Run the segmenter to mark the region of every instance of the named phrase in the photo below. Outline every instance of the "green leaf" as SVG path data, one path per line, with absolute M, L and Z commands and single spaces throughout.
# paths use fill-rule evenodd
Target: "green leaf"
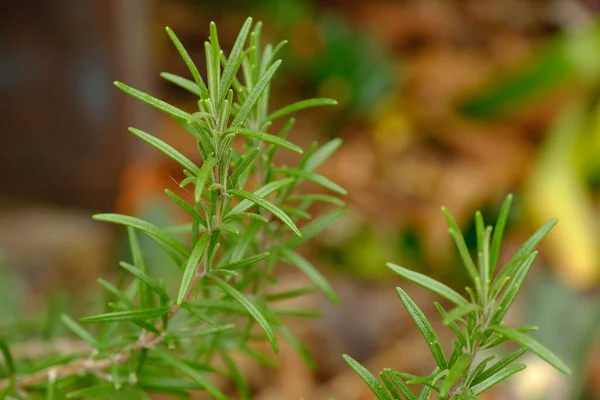
M 201 198 L 205 183 L 210 173 L 217 163 L 217 158 L 211 157 L 204 162 L 197 175 L 197 178 L 195 183 L 195 187 L 194 194 L 195 202 L 198 203 L 201 199 Z
M 386 265 L 395 272 L 405 278 L 443 297 L 461 307 L 469 302 L 462 296 L 452 289 L 441 283 L 427 276 L 396 265 L 392 263 L 387 263 Z
M 474 263 L 470 255 L 463 236 L 454 219 L 447 209 L 444 207 L 442 207 L 442 211 L 449 227 L 449 231 L 454 240 L 464 265 L 468 273 L 472 280 L 476 285 L 479 293 L 480 289 L 478 274 Z
M 87 342 L 95 348 L 99 348 L 101 346 L 96 339 L 85 329 L 74 320 L 67 315 L 62 313 L 61 319 L 66 326 L 81 339 Z
M 83 323 L 97 323 L 117 321 L 129 321 L 137 319 L 150 319 L 163 316 L 169 312 L 169 307 L 158 307 L 160 308 L 142 309 L 118 311 L 80 318 L 79 321 Z
M 270 302 L 274 302 L 276 301 L 290 299 L 303 296 L 307 294 L 315 293 L 316 289 L 313 285 L 309 286 L 291 290 L 287 290 L 280 292 L 273 293 L 266 295 L 265 299 Z
M 222 266 L 218 267 L 218 269 L 222 269 L 226 270 L 233 271 L 240 269 L 258 262 L 270 256 L 270 252 L 264 252 L 259 254 L 247 257 L 238 261 L 226 264 Z
M 206 60 L 207 68 L 207 75 L 209 91 L 211 95 L 211 99 L 213 106 L 217 109 L 219 108 L 218 97 L 219 97 L 220 69 L 220 55 L 221 51 L 218 39 L 216 24 L 211 20 L 210 27 L 210 48 L 207 42 L 205 46 L 211 50 L 207 54 Z
M 199 86 L 195 82 L 190 80 L 171 73 L 163 72 L 159 74 L 162 78 L 180 87 L 197 96 L 197 97 L 201 97 L 201 92 Z
M 205 314 L 201 312 L 195 307 L 191 304 L 187 302 L 182 302 L 181 307 L 189 312 L 189 313 L 203 321 L 210 324 L 215 324 L 215 321 L 213 320 Z
M 481 374 L 485 369 L 488 365 L 489 362 L 497 357 L 497 354 L 493 354 L 477 363 L 476 367 L 473 367 L 475 360 L 474 360 L 470 367 L 467 375 L 461 382 L 463 387 L 468 386 L 472 386 L 475 377 Z M 463 351 L 463 347 L 458 343 L 454 343 L 455 350 Z
M 55 376 L 52 375 L 48 378 L 46 386 L 45 400 L 55 400 L 56 398 L 56 380 Z
M 125 309 L 132 309 L 136 307 L 133 302 L 127 294 L 118 289 L 118 288 L 109 282 L 100 278 L 96 281 L 102 286 L 109 292 L 115 296 L 115 298 L 121 303 L 117 303 L 117 305 L 121 306 Z M 141 283 L 146 285 L 143 282 Z
M 440 343 L 438 337 L 424 314 L 408 295 L 407 293 L 400 288 L 396 288 L 398 294 L 403 304 L 422 334 L 427 343 L 436 362 L 440 369 L 443 370 L 447 368 L 447 361 Z
M 332 224 L 332 222 L 344 215 L 348 211 L 344 208 L 340 208 L 323 215 L 305 224 L 300 230 L 302 237 L 293 237 L 287 240 L 284 245 L 289 248 L 294 248 L 318 235 Z
M 230 177 L 231 186 L 235 187 L 241 174 L 245 172 L 248 167 L 251 166 L 255 159 L 259 153 L 260 149 L 258 148 L 254 148 L 246 154 L 241 156 L 232 173 Z
M 286 178 L 286 179 L 270 182 L 254 192 L 254 195 L 261 197 L 265 197 L 274 192 L 294 182 L 294 178 Z M 235 214 L 243 212 L 252 206 L 254 203 L 250 200 L 243 200 L 229 211 L 226 217 Z
M 313 153 L 307 161 L 304 169 L 308 171 L 312 171 L 319 166 L 326 160 L 340 147 L 342 143 L 342 139 L 338 138 L 335 138 L 322 146 Z
M 449 325 L 458 319 L 472 312 L 481 308 L 478 304 L 471 303 L 467 303 L 462 305 L 455 308 L 449 312 L 443 320 L 444 325 Z
M 278 207 L 261 197 L 259 197 L 255 194 L 241 190 L 232 189 L 228 192 L 238 197 L 248 200 L 265 209 L 270 212 L 279 219 L 293 231 L 297 236 L 303 236 L 289 216 Z
M 418 400 L 429 400 L 430 398 L 431 387 L 429 386 L 425 386 L 422 391 L 420 396 Z
M 505 380 L 514 374 L 519 372 L 525 369 L 527 365 L 519 364 L 520 365 L 509 366 L 501 370 L 495 374 L 483 381 L 471 387 L 471 392 L 475 395 L 482 393 L 501 381 Z
M 500 301 L 497 306 L 496 311 L 492 319 L 491 324 L 495 325 L 501 323 L 508 310 L 513 303 L 537 255 L 537 251 L 534 251 L 521 265 L 508 285 Z
M 114 85 L 121 90 L 126 93 L 156 108 L 173 116 L 186 119 L 186 120 L 190 117 L 189 113 L 183 111 L 178 108 L 171 105 L 148 94 L 115 80 Z
M 14 383 L 14 379 L 16 371 L 14 360 L 6 339 L 4 337 L 0 337 L 0 352 L 4 359 L 4 364 L 9 377 L 11 387 Z
M 283 336 L 289 343 L 298 353 L 302 358 L 307 365 L 310 370 L 315 370 L 317 366 L 309 351 L 295 335 L 285 325 L 281 324 L 276 326 L 276 330 L 282 334 Z
M 297 267 L 325 294 L 332 303 L 339 304 L 339 300 L 335 294 L 333 289 L 327 281 L 309 261 L 296 252 L 290 249 L 283 248 L 281 251 L 285 261 Z
M 283 211 L 291 217 L 293 218 L 300 219 L 304 219 L 308 220 L 312 219 L 312 218 L 311 214 L 305 211 L 299 207 L 295 207 L 287 205 L 286 206 L 285 204 L 280 206 L 281 210 Z
M 102 382 L 102 383 L 77 390 L 67 393 L 66 398 L 71 399 L 89 398 L 112 395 L 116 391 L 115 387 L 112 383 Z
M 281 128 L 278 133 L 277 136 L 283 139 L 285 139 L 288 135 L 295 123 L 295 119 L 294 118 L 290 118 Z M 279 148 L 278 146 L 272 146 L 267 150 L 267 154 L 266 161 L 268 163 L 272 162 L 273 159 L 275 154 Z
M 203 374 L 189 365 L 182 359 L 172 355 L 170 351 L 166 351 L 158 348 L 153 348 L 152 351 L 155 354 L 165 362 L 173 366 L 179 371 L 203 387 L 215 398 L 219 400 L 227 400 L 227 397 L 222 393 L 213 385 L 210 382 Z
M 188 394 L 190 390 L 203 390 L 204 386 L 183 379 L 170 377 L 158 376 L 141 376 L 138 381 L 137 384 L 141 389 L 161 393 L 167 393 L 180 396 L 181 398 L 185 398 Z
M 513 198 L 512 194 L 509 194 L 504 201 L 501 207 L 496 223 L 493 234 L 490 252 L 489 270 L 489 276 L 493 278 L 496 267 L 498 259 L 500 252 L 501 243 L 506 223 L 509 213 Z
M 219 352 L 227 368 L 230 377 L 236 385 L 239 395 L 240 400 L 250 400 L 251 396 L 249 387 L 244 376 L 244 373 L 240 370 L 231 356 L 231 349 L 225 348 Z
M 528 256 L 536 248 L 539 243 L 548 233 L 554 226 L 559 221 L 556 219 L 552 219 L 535 232 L 521 247 L 517 252 L 509 263 L 509 265 L 513 263 L 513 260 L 521 258 Z M 508 268 L 503 268 L 505 269 L 501 270 L 496 279 L 497 282 L 502 280 L 505 276 L 511 276 L 514 271 Z
M 192 220 L 200 224 L 206 229 L 206 222 L 203 216 L 199 212 L 199 211 L 189 204 L 182 198 L 178 195 L 169 189 L 165 189 L 165 194 L 178 206 L 189 215 L 194 219 Z M 163 233 L 167 230 L 163 229 Z M 194 181 L 196 180 L 194 177 Z
M 416 395 L 412 392 L 408 386 L 401 378 L 396 372 L 386 367 L 383 372 L 383 373 L 387 375 L 391 381 L 400 391 L 406 398 L 408 400 L 417 400 Z
M 497 333 L 493 333 L 490 337 L 483 342 L 481 346 L 482 349 L 489 349 L 499 345 L 510 339 Z M 522 326 L 516 330 L 522 333 L 534 332 L 539 330 L 538 326 L 534 326 L 528 325 L 530 326 Z
M 555 368 L 559 371 L 566 375 L 571 375 L 571 371 L 567 365 L 565 364 L 555 355 L 551 351 L 529 336 L 514 329 L 504 326 L 492 326 L 490 329 L 508 338 L 513 341 L 518 343 L 530 350 Z
M 402 400 L 401 394 L 397 391 L 397 388 L 392 381 L 388 375 L 384 372 L 380 372 L 380 377 L 388 391 L 391 395 L 394 400 Z
M 462 354 L 452 366 L 440 387 L 439 398 L 442 399 L 446 399 L 447 396 L 455 383 L 462 377 L 469 365 L 471 361 L 471 356 L 468 354 Z
M 169 332 L 169 336 L 177 338 L 194 338 L 212 335 L 234 329 L 236 324 L 223 324 L 221 325 L 216 325 L 201 329 L 192 329 L 180 331 L 173 332 Z
M 476 374 L 473 379 L 472 384 L 473 385 L 477 384 L 489 378 L 502 370 L 528 351 L 526 347 L 522 347 L 504 357 L 486 370 L 481 372 L 480 374 Z
M 260 79 L 253 88 L 245 102 L 242 104 L 240 109 L 231 124 L 232 127 L 241 126 L 247 119 L 263 92 L 270 82 L 274 74 L 281 64 L 281 60 L 278 60 L 262 75 Z
M 285 175 L 304 179 L 313 182 L 322 186 L 337 193 L 342 195 L 346 195 L 347 191 L 342 187 L 321 175 L 314 173 L 314 172 L 291 168 L 284 167 L 275 170 L 275 172 Z
M 371 390 L 376 396 L 378 400 L 393 400 L 386 390 L 376 378 L 364 367 L 359 363 L 349 356 L 344 353 L 343 357 L 346 362 L 360 377 L 368 386 Z
M 259 214 L 248 212 L 240 212 L 242 213 L 228 214 L 227 217 L 222 221 L 225 222 L 230 222 L 228 221 L 239 219 L 246 218 L 263 223 L 266 223 L 270 221 L 265 217 Z
M 166 27 L 166 31 L 179 53 L 189 70 L 192 76 L 199 88 L 200 92 L 200 97 L 204 99 L 208 99 L 209 97 L 208 90 L 196 66 L 192 60 L 188 53 L 173 31 L 168 27 Z
M 169 302 L 169 295 L 162 286 L 151 277 L 147 274 L 134 266 L 128 263 L 121 261 L 119 265 L 133 275 L 142 282 L 150 289 L 156 293 L 164 302 Z
M 186 299 L 198 267 L 207 246 L 210 235 L 204 234 L 197 242 L 185 266 L 177 299 L 177 305 L 180 305 Z
M 217 105 L 220 105 L 229 89 L 236 74 L 239 69 L 242 60 L 243 48 L 249 33 L 252 22 L 252 18 L 247 18 L 238 35 L 232 49 L 222 74 L 219 91 L 220 94 Z
M 315 99 L 310 99 L 299 101 L 284 107 L 270 114 L 267 118 L 267 120 L 272 121 L 298 111 L 309 108 L 314 107 L 330 105 L 336 105 L 339 103 L 337 101 L 332 99 L 326 98 L 313 98 Z
M 147 275 L 148 270 L 138 238 L 134 228 L 130 227 L 127 227 L 129 242 L 133 260 L 133 264 L 137 269 Z M 150 308 L 152 305 L 152 300 L 146 283 L 141 280 L 138 280 L 138 290 L 140 298 L 140 304 L 141 308 Z
M 107 213 L 105 214 L 97 214 L 93 216 L 93 219 L 106 222 L 128 226 L 140 230 L 160 243 L 166 245 L 167 250 L 171 250 L 178 254 L 182 255 L 186 257 L 189 256 L 188 250 L 178 241 L 173 237 L 154 225 L 137 218 L 119 214 Z
M 143 140 L 156 148 L 181 165 L 188 170 L 197 175 L 200 171 L 199 167 L 175 149 L 161 140 L 147 133 L 135 128 L 129 128 L 129 131 Z
M 223 280 L 215 276 L 210 276 L 210 279 L 214 281 L 224 292 L 232 297 L 240 303 L 256 321 L 265 333 L 275 353 L 278 353 L 279 350 L 276 337 L 270 325 L 262 314 L 251 301 L 247 299 L 244 295 L 232 286 Z
M 249 129 L 239 129 L 235 128 L 227 131 L 234 132 L 243 136 L 253 138 L 279 146 L 298 153 L 302 154 L 303 152 L 302 148 L 286 140 L 274 135 L 269 134 L 265 132 L 258 131 Z
M 341 207 L 345 204 L 342 200 L 336 197 L 330 195 L 324 194 L 296 194 L 298 195 L 293 195 L 288 198 L 289 201 L 308 202 L 322 201 L 323 202 L 332 204 Z
M 455 322 L 450 322 L 448 325 L 453 332 L 457 337 L 460 342 L 463 346 L 467 346 L 467 341 L 465 336 L 458 326 Z M 434 304 L 437 310 L 441 316 L 443 320 L 447 319 L 448 315 L 444 309 L 438 302 L 434 302 Z
M 193 123 L 207 120 L 211 122 L 214 122 L 214 117 L 212 114 L 202 111 L 198 111 L 190 115 L 190 117 L 187 122 L 189 123 Z

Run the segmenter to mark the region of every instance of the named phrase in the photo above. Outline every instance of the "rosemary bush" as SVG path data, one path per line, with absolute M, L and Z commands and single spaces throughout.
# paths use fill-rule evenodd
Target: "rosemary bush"
M 503 324 L 504 317 L 514 301 L 537 255 L 536 246 L 558 221 L 550 220 L 524 243 L 509 262 L 501 269 L 497 269 L 498 260 L 502 238 L 512 200 L 509 194 L 502 206 L 494 229 L 490 226 L 486 226 L 481 213 L 477 212 L 475 216 L 477 239 L 477 263 L 471 258 L 463 236 L 453 218 L 446 209 L 442 209 L 463 264 L 474 286 L 466 288 L 468 299 L 442 283 L 424 275 L 390 263 L 386 265 L 403 277 L 443 297 L 456 307 L 447 312 L 437 301 L 435 306 L 443 320 L 444 325 L 448 326 L 456 337 L 450 357 L 446 356 L 437 335 L 425 315 L 402 288 L 396 289 L 401 301 L 425 339 L 437 366 L 428 376 L 418 376 L 386 368 L 380 374 L 383 384 L 363 366 L 348 355 L 344 355 L 345 360 L 360 376 L 379 400 L 427 400 L 435 391 L 438 399 L 472 400 L 491 387 L 527 367 L 523 364 L 512 364 L 529 350 L 566 375 L 571 373 L 568 367 L 549 350 L 525 333 L 538 329 L 530 325 L 515 329 Z M 496 354 L 480 359 L 481 351 L 493 349 L 510 339 L 521 347 L 492 364 Z M 407 385 L 422 385 L 419 395 Z
M 80 339 L 88 343 L 91 349 L 88 353 L 50 355 L 36 360 L 12 359 L 10 338 L 0 337 L 0 347 L 4 360 L 0 374 L 0 398 L 42 397 L 47 399 L 74 398 L 146 399 L 148 392 L 163 392 L 183 396 L 194 390 L 204 390 L 217 399 L 226 399 L 212 379 L 214 375 L 227 375 L 235 382 L 241 398 L 249 398 L 250 391 L 235 361 L 240 354 L 268 363 L 269 355 L 258 352 L 252 342 L 267 340 L 276 354 L 279 338 L 284 337 L 307 358 L 306 350 L 281 321 L 284 317 L 314 315 L 312 310 L 277 307 L 277 301 L 297 297 L 319 289 L 333 302 L 338 301 L 327 281 L 295 248 L 319 233 L 344 212 L 343 203 L 338 197 L 322 193 L 298 194 L 296 189 L 301 182 L 310 181 L 342 196 L 346 191 L 338 185 L 313 171 L 342 144 L 338 138 L 318 147 L 315 142 L 304 151 L 285 139 L 295 122 L 289 118 L 275 134 L 268 133 L 274 122 L 304 108 L 337 104 L 331 99 L 304 100 L 271 112 L 269 105 L 270 83 L 281 62 L 276 56 L 285 43 L 261 47 L 261 22 L 253 26 L 249 17 L 241 29 L 228 57 L 220 47 L 214 22 L 210 27 L 210 39 L 205 44 L 207 74 L 205 80 L 174 32 L 167 27 L 167 33 L 190 71 L 193 80 L 167 73 L 160 76 L 198 97 L 198 111 L 189 113 L 120 82 L 114 83 L 122 91 L 170 115 L 195 139 L 201 163 L 197 164 L 157 137 L 135 128 L 128 130 L 181 165 L 183 173 L 180 185 L 189 195 L 181 196 L 167 188 L 166 195 L 190 216 L 191 224 L 163 229 L 139 218 L 115 214 L 98 214 L 94 219 L 127 227 L 132 258 L 132 262 L 121 262 L 120 267 L 130 276 L 121 287 L 102 279 L 97 280 L 112 298 L 103 313 L 76 319 L 62 314 L 62 322 Z M 181 275 L 180 286 L 174 290 L 165 286 L 162 277 L 153 275 L 139 244 L 139 231 L 155 240 L 171 259 L 174 273 Z M 289 291 L 278 291 L 274 271 L 279 264 L 291 264 L 307 275 L 312 284 Z M 273 159 L 280 148 L 303 154 L 296 167 L 276 166 Z M 307 212 L 314 202 L 331 203 L 333 210 L 315 219 Z

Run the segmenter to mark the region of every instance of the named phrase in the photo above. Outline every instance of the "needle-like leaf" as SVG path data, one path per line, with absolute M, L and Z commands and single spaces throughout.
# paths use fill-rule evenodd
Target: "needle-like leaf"
M 232 127 L 241 126 L 246 120 L 265 89 L 270 82 L 274 74 L 281 64 L 281 60 L 278 60 L 265 72 L 249 94 L 247 99 L 241 107 L 231 124 Z
M 501 370 L 495 374 L 483 381 L 471 387 L 471 390 L 474 395 L 478 395 L 496 384 L 507 379 L 511 376 L 525 369 L 527 365 L 519 364 L 520 365 L 509 366 Z
M 303 152 L 302 148 L 286 140 L 274 135 L 269 134 L 265 132 L 257 131 L 249 129 L 236 129 L 232 131 L 243 136 L 254 138 L 259 140 L 279 146 L 298 153 L 302 154 Z
M 549 350 L 534 339 L 529 336 L 514 329 L 509 328 L 505 326 L 492 326 L 490 329 L 520 344 L 530 350 L 555 368 L 559 371 L 566 375 L 570 375 L 571 371 L 568 366 Z
M 471 361 L 471 356 L 465 353 L 460 356 L 450 369 L 447 375 L 441 385 L 439 395 L 440 400 L 442 399 L 446 399 L 450 390 L 451 390 L 454 384 L 462 377 L 469 365 Z
M 200 202 L 204 186 L 207 180 L 210 173 L 217 163 L 217 158 L 211 157 L 204 162 L 202 166 L 198 172 L 197 177 L 195 184 L 194 197 L 196 203 Z
M 61 319 L 66 326 L 74 333 L 80 338 L 90 344 L 95 348 L 99 348 L 101 346 L 96 339 L 84 328 L 80 325 L 74 320 L 66 314 L 62 314 Z
M 361 378 L 368 386 L 371 390 L 376 396 L 378 400 L 393 400 L 389 394 L 377 379 L 364 367 L 350 356 L 344 354 L 343 357 L 346 362 Z
M 493 233 L 490 251 L 489 266 L 490 270 L 488 275 L 493 278 L 496 267 L 497 262 L 500 252 L 500 248 L 506 223 L 509 213 L 513 198 L 512 194 L 509 194 L 504 201 L 500 210 Z
M 79 321 L 85 323 L 98 323 L 118 321 L 128 321 L 138 319 L 152 319 L 158 317 L 160 317 L 169 312 L 169 307 L 161 307 L 159 308 L 129 310 L 119 311 L 101 314 L 80 318 Z
M 210 235 L 204 234 L 197 242 L 188 260 L 187 260 L 179 290 L 177 301 L 177 305 L 180 305 L 185 300 L 187 296 L 194 278 L 197 274 L 197 269 L 206 249 Z
M 279 349 L 276 337 L 271 327 L 263 315 L 249 299 L 228 283 L 221 279 L 211 274 L 210 279 L 214 281 L 219 288 L 232 297 L 242 305 L 260 326 L 263 330 L 272 346 L 273 350 L 277 353 Z
M 200 371 L 195 369 L 183 360 L 173 355 L 168 351 L 157 348 L 152 349 L 152 353 L 159 357 L 166 363 L 171 365 L 183 374 L 187 376 L 200 385 L 216 399 L 221 400 L 227 400 L 227 397 L 214 386 Z
M 220 95 L 217 105 L 218 107 L 225 98 L 226 94 L 230 87 L 234 77 L 239 68 L 242 61 L 243 48 L 249 33 L 252 22 L 252 18 L 247 18 L 237 37 L 222 74 L 219 91 Z
M 398 266 L 392 263 L 387 263 L 386 265 L 395 272 L 405 278 L 437 294 L 449 300 L 459 306 L 467 304 L 468 302 L 465 298 L 452 289 L 441 283 L 420 273 Z
M 284 258 L 287 262 L 297 267 L 327 296 L 332 303 L 336 304 L 340 303 L 333 289 L 327 281 L 311 263 L 295 251 L 284 248 L 281 250 Z
M 261 197 L 258 197 L 256 194 L 236 189 L 233 189 L 229 191 L 232 195 L 248 200 L 265 209 L 269 211 L 279 219 L 293 231 L 297 235 L 301 238 L 302 234 L 288 215 L 278 207 Z
M 131 87 L 123 83 L 115 81 L 114 85 L 121 90 L 126 93 L 154 107 L 175 117 L 183 118 L 187 120 L 191 116 L 186 112 L 182 111 L 182 110 L 137 89 Z
M 426 341 L 435 360 L 439 368 L 443 370 L 447 368 L 447 361 L 437 335 L 436 334 L 431 325 L 421 310 L 408 295 L 407 293 L 400 288 L 396 288 L 397 292 L 403 304 L 417 326 Z
M 300 178 L 316 183 L 324 187 L 337 193 L 342 195 L 346 195 L 347 191 L 337 184 L 328 179 L 323 176 L 310 171 L 301 170 L 301 169 L 283 167 L 275 170 L 274 172 L 289 176 Z
M 478 286 L 479 278 L 474 262 L 470 255 L 463 236 L 454 219 L 447 209 L 443 206 L 442 211 L 449 227 L 449 231 L 454 240 L 464 265 L 468 273 L 472 280 L 476 284 L 476 288 L 478 288 L 478 292 L 480 292 Z
M 280 180 L 274 181 L 267 184 L 262 187 L 254 192 L 252 193 L 259 197 L 265 197 L 290 184 L 294 182 L 294 178 L 287 178 Z M 255 203 L 248 199 L 243 199 L 239 204 L 234 207 L 229 211 L 228 216 L 246 211 L 248 208 L 252 207 Z
M 129 128 L 129 131 L 146 142 L 150 144 L 187 169 L 196 175 L 200 172 L 200 168 L 186 157 L 171 146 L 167 144 L 161 140 L 147 133 L 135 128 Z
M 185 246 L 173 237 L 154 225 L 138 218 L 117 214 L 108 213 L 106 214 L 97 214 L 93 216 L 94 219 L 101 221 L 128 226 L 142 231 L 166 247 L 166 249 L 174 251 L 176 253 L 187 257 L 189 253 Z
M 267 120 L 272 121 L 298 111 L 309 108 L 314 107 L 330 105 L 335 105 L 339 104 L 335 100 L 326 98 L 313 98 L 315 99 L 310 99 L 299 101 L 284 107 L 270 114 L 267 118 Z
M 187 51 L 173 31 L 168 27 L 166 27 L 166 31 L 179 53 L 189 70 L 192 76 L 199 88 L 200 92 L 200 97 L 203 99 L 208 99 L 209 97 L 207 88 L 196 66 L 189 55 Z
M 163 72 L 159 74 L 162 78 L 180 87 L 197 96 L 197 97 L 201 97 L 201 92 L 199 86 L 195 82 L 183 77 L 171 73 Z
M 148 288 L 152 290 L 165 302 L 169 302 L 169 297 L 167 293 L 163 287 L 151 277 L 147 274 L 134 266 L 128 263 L 124 262 L 120 262 L 119 265 L 140 280 L 146 284 Z

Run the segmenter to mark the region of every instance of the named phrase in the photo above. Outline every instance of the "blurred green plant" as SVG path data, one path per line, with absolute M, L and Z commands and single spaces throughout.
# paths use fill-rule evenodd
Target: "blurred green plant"
M 380 41 L 369 33 L 357 31 L 339 16 L 333 15 L 326 15 L 320 22 L 322 45 L 320 51 L 313 59 L 309 66 L 309 73 L 316 84 L 320 86 L 323 93 L 335 93 L 343 98 L 338 100 L 347 112 L 364 116 L 369 115 L 374 109 L 388 95 L 394 92 L 395 82 L 393 67 L 390 60 L 384 52 Z
M 438 399 L 472 400 L 496 384 L 525 369 L 526 365 L 512 363 L 529 350 L 534 353 L 564 374 L 570 375 L 571 371 L 558 357 L 526 333 L 538 329 L 529 325 L 515 329 L 504 325 L 503 320 L 515 299 L 537 255 L 536 246 L 555 224 L 556 220 L 549 221 L 525 242 L 510 261 L 501 269 L 497 268 L 502 238 L 512 200 L 510 194 L 502 206 L 495 228 L 486 227 L 481 212 L 475 214 L 477 237 L 477 257 L 475 262 L 469 253 L 463 236 L 450 213 L 443 207 L 443 212 L 465 268 L 474 286 L 466 288 L 468 298 L 439 282 L 424 275 L 390 263 L 388 267 L 403 277 L 441 296 L 457 306 L 447 312 L 440 303 L 434 303 L 445 324 L 456 336 L 450 357 L 446 356 L 437 334 L 423 312 L 402 288 L 397 288 L 399 297 L 426 341 L 437 366 L 428 376 L 418 376 L 386 368 L 380 374 L 383 384 L 363 366 L 348 355 L 343 355 L 346 361 L 366 383 L 379 400 L 399 400 L 403 397 L 409 400 L 428 400 L 432 392 L 437 392 Z M 496 354 L 479 361 L 478 357 L 483 350 L 493 349 L 509 340 L 515 342 L 522 347 L 490 365 Z M 419 396 L 407 385 L 423 385 Z
M 468 116 L 480 118 L 489 118 L 503 116 L 517 111 L 538 99 L 568 85 L 572 88 L 596 88 L 600 82 L 600 24 L 596 22 L 572 31 L 558 37 L 544 46 L 534 58 L 522 68 L 493 80 L 489 85 L 468 98 L 459 106 L 460 110 Z
M 286 339 L 310 362 L 310 357 L 301 343 L 282 322 L 283 317 L 316 314 L 313 310 L 277 306 L 278 301 L 297 297 L 319 289 L 334 303 L 338 300 L 329 284 L 313 265 L 296 251 L 297 247 L 321 232 L 336 218 L 345 212 L 340 198 L 325 194 L 297 194 L 296 188 L 303 181 L 313 182 L 339 195 L 347 193 L 338 185 L 313 171 L 342 144 L 338 138 L 320 147 L 314 142 L 305 151 L 286 139 L 296 120 L 289 118 L 275 134 L 268 133 L 274 122 L 302 109 L 337 103 L 329 99 L 303 100 L 274 111 L 269 110 L 270 83 L 281 62 L 276 56 L 283 44 L 261 46 L 261 22 L 252 27 L 252 18 L 247 18 L 228 57 L 221 49 L 214 22 L 210 27 L 210 39 L 205 44 L 207 77 L 203 78 L 189 55 L 173 31 L 167 28 L 167 33 L 189 69 L 193 80 L 167 73 L 160 74 L 164 78 L 199 97 L 197 112 L 189 113 L 120 82 L 114 83 L 122 91 L 170 115 L 195 139 L 202 163 L 198 165 L 159 138 L 135 128 L 129 131 L 184 167 L 180 188 L 190 188 L 188 201 L 167 188 L 166 195 L 190 216 L 192 223 L 163 229 L 139 218 L 116 214 L 98 214 L 94 219 L 127 226 L 132 262 L 119 263 L 130 277 L 118 285 L 102 279 L 97 280 L 112 298 L 103 312 L 76 320 L 65 314 L 56 315 L 76 337 L 89 345 L 90 351 L 53 355 L 33 360 L 22 360 L 12 356 L 12 337 L 1 337 L 0 398 L 43 397 L 47 399 L 72 398 L 148 399 L 147 391 L 187 396 L 190 391 L 203 390 L 219 400 L 227 398 L 208 375 L 227 375 L 236 383 L 241 398 L 250 398 L 249 388 L 233 357 L 240 354 L 270 364 L 269 356 L 258 352 L 252 343 L 267 340 L 276 354 L 279 348 L 277 334 Z M 173 273 L 180 276 L 179 288 L 172 294 L 161 277 L 148 270 L 148 254 L 141 250 L 138 230 L 156 241 L 172 261 Z M 290 290 L 278 291 L 274 270 L 281 263 L 299 268 L 313 284 Z M 273 160 L 279 147 L 303 154 L 296 167 L 276 166 Z M 333 211 L 313 220 L 308 211 L 315 201 L 333 204 Z M 241 136 L 246 145 L 235 147 L 233 141 Z M 311 220 L 299 228 L 298 223 Z

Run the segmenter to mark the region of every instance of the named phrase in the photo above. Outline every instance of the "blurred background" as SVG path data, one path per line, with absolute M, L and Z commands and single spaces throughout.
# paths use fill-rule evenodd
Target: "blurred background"
M 439 208 L 447 205 L 474 246 L 473 212 L 479 208 L 492 223 L 507 192 L 516 196 L 502 254 L 505 261 L 536 228 L 555 216 L 561 221 L 542 244 L 541 253 L 508 323 L 539 325 L 536 338 L 560 355 L 575 371 L 568 380 L 532 356 L 527 370 L 491 392 L 484 399 L 600 399 L 600 2 L 596 0 L 378 0 L 360 1 L 326 0 L 111 0 L 101 1 L 33 0 L 0 3 L 0 313 L 0 331 L 19 330 L 28 341 L 16 351 L 31 355 L 45 341 L 65 332 L 50 316 L 66 310 L 80 316 L 102 297 L 95 280 L 99 276 L 118 278 L 117 258 L 125 253 L 125 232 L 91 220 L 91 213 L 112 211 L 135 215 L 163 225 L 182 218 L 169 204 L 162 190 L 173 185 L 180 168 L 125 131 L 129 125 L 152 132 L 193 158 L 195 146 L 168 116 L 125 96 L 111 85 L 117 79 L 191 111 L 195 99 L 159 78 L 162 70 L 187 76 L 186 68 L 163 30 L 170 25 L 200 66 L 203 62 L 203 46 L 211 19 L 216 22 L 223 47 L 230 47 L 247 15 L 264 22 L 263 31 L 272 42 L 289 39 L 272 94 L 274 107 L 311 96 L 337 98 L 339 107 L 303 111 L 290 139 L 301 146 L 341 136 L 345 144 L 319 172 L 348 189 L 348 214 L 302 249 L 330 280 L 342 299 L 340 307 L 330 307 L 320 295 L 309 300 L 325 314 L 320 320 L 291 321 L 291 326 L 312 351 L 318 367 L 311 371 L 293 350 L 283 348 L 279 369 L 265 370 L 249 363 L 247 372 L 256 399 L 371 399 L 368 389 L 340 358 L 346 352 L 376 372 L 384 367 L 424 374 L 434 365 L 425 344 L 393 290 L 401 284 L 435 322 L 447 346 L 452 336 L 437 319 L 430 294 L 399 279 L 384 266 L 387 261 L 427 273 L 458 289 L 466 284 Z M 147 242 L 155 270 L 160 271 L 162 255 Z M 285 275 L 283 285 L 296 285 L 298 277 Z

